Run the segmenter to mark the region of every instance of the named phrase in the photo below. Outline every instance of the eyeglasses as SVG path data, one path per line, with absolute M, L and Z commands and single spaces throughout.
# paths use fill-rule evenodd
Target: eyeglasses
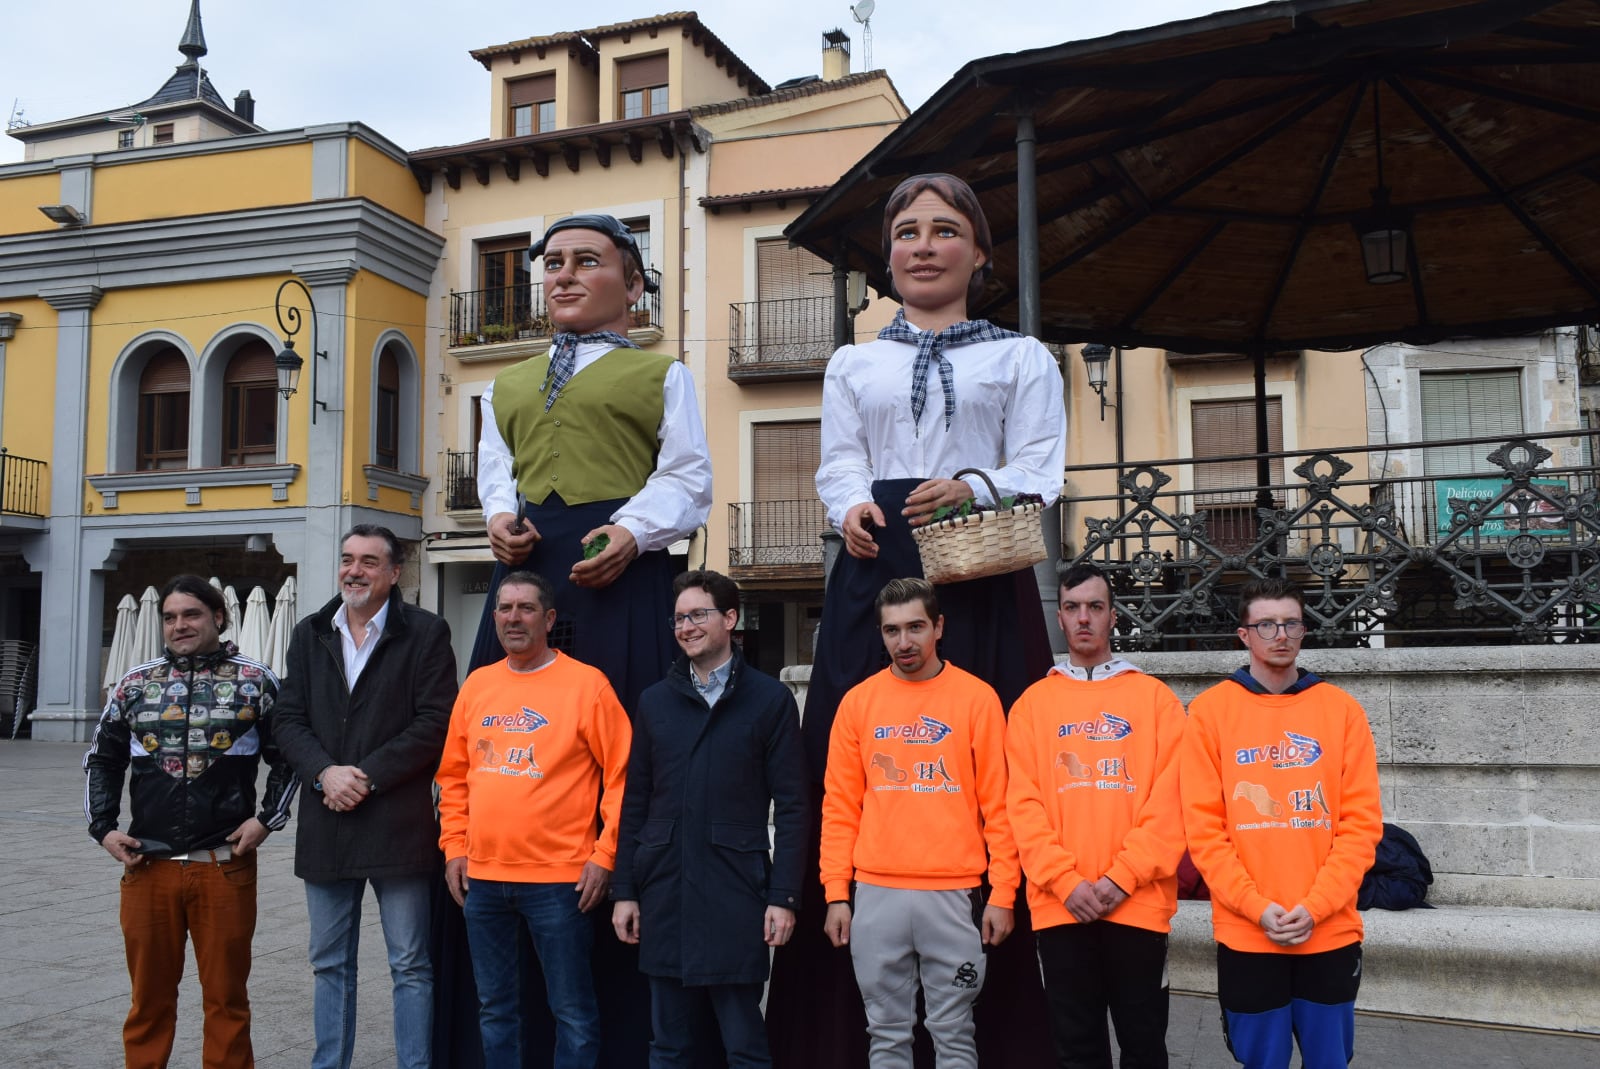
M 1292 620 L 1280 622 L 1268 620 L 1264 620 L 1256 623 L 1243 625 L 1244 628 L 1255 631 L 1261 639 L 1270 641 L 1276 637 L 1280 632 L 1292 640 L 1298 640 L 1304 636 L 1307 629 L 1305 623 L 1301 620 Z
M 717 610 L 709 608 L 697 608 L 683 614 L 674 614 L 669 617 L 669 623 L 674 630 L 692 624 L 696 626 L 703 626 L 712 615 L 716 614 Z

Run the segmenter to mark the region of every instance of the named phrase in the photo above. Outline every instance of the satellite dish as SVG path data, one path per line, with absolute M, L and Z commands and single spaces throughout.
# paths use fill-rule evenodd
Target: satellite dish
M 873 69 L 872 54 L 872 29 L 870 20 L 875 10 L 875 0 L 860 0 L 850 7 L 854 19 L 863 26 L 863 34 L 865 70 L 869 71 Z

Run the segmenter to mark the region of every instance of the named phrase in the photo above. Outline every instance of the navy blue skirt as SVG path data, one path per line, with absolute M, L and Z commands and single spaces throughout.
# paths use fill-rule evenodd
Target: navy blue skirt
M 630 716 L 641 691 L 664 678 L 677 652 L 668 620 L 673 610 L 672 584 L 677 570 L 665 549 L 640 554 L 611 586 L 599 589 L 576 587 L 568 579 L 573 565 L 582 559 L 581 539 L 591 530 L 610 523 L 610 518 L 625 502 L 625 498 L 570 506 L 553 493 L 543 504 L 526 506 L 525 515 L 541 536 L 525 562 L 513 569 L 496 562 L 470 661 L 472 670 L 505 657 L 493 625 L 494 592 L 502 578 L 514 570 L 532 570 L 549 580 L 555 588 L 557 619 L 551 638 L 552 646 L 604 672 Z
M 881 588 L 892 579 L 923 576 L 919 554 L 902 511 L 908 495 L 923 479 L 874 481 L 871 493 L 888 521 L 875 534 L 879 556 L 863 561 L 842 551 L 829 578 L 802 726 L 813 790 L 813 824 L 801 915 L 791 942 L 775 953 L 767 1012 L 770 1045 L 776 1069 L 868 1069 L 865 1018 L 848 948 L 833 948 L 821 929 L 826 906 L 818 873 L 821 798 L 830 731 L 844 693 L 889 663 L 878 628 L 874 602 Z M 996 690 L 1006 711 L 1029 684 L 1044 677 L 1052 662 L 1042 607 L 1031 568 L 1012 573 L 937 587 L 944 624 L 939 656 L 985 680 Z M 1024 889 L 1018 889 L 1014 931 L 1004 944 L 988 951 L 988 976 L 974 1015 L 980 1061 L 986 1069 L 1021 1069 L 1053 1063 L 1048 1010 L 1041 983 Z M 922 1069 L 933 1064 L 931 1042 L 918 1024 L 914 1044 L 915 1065 Z

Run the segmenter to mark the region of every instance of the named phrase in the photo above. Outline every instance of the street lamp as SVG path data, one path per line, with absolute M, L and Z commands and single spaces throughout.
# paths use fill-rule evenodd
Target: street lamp
M 284 305 L 282 298 L 284 290 L 292 285 L 303 293 L 311 318 L 310 328 L 311 350 L 317 361 L 327 358 L 328 353 L 317 348 L 316 309 L 309 289 L 297 278 L 289 278 L 279 286 L 275 300 L 275 312 L 279 325 L 285 336 L 284 349 L 273 359 L 277 375 L 277 387 L 281 397 L 287 400 L 296 393 L 304 360 L 294 349 L 294 338 L 301 330 L 301 310 L 294 305 Z M 327 408 L 326 403 L 317 398 L 318 363 L 313 362 L 312 400 L 311 421 L 316 424 L 318 407 Z
M 1100 420 L 1104 421 L 1107 406 L 1116 407 L 1106 399 L 1106 390 L 1108 382 L 1108 369 L 1112 354 L 1112 347 L 1099 343 L 1090 343 L 1082 347 L 1081 355 L 1085 365 L 1089 386 L 1100 399 Z

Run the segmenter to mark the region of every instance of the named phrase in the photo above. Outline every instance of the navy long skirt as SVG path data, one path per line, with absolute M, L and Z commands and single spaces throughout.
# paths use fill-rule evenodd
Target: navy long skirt
M 775 954 L 768 1004 L 768 1027 L 775 1069 L 867 1069 L 866 1018 L 847 948 L 833 948 L 821 929 L 826 906 L 819 874 L 820 808 L 829 737 L 838 705 L 849 689 L 889 663 L 878 630 L 874 600 L 890 579 L 922 576 L 921 561 L 902 511 L 906 498 L 922 479 L 876 481 L 871 490 L 888 523 L 874 535 L 880 551 L 874 560 L 861 560 L 842 552 L 830 576 L 801 728 L 813 784 L 813 818 L 808 871 L 799 923 L 790 943 Z M 1053 662 L 1036 584 L 1030 568 L 1015 573 L 937 587 L 944 626 L 940 657 L 978 676 L 995 688 L 1006 710 Z M 1047 1012 L 1024 891 L 1018 890 L 1013 935 L 989 953 L 988 974 L 975 1013 L 980 1063 L 987 1069 L 1028 1069 L 1053 1063 Z M 919 1024 L 915 1053 L 918 1067 L 933 1066 L 931 1043 Z
M 531 570 L 547 578 L 555 588 L 557 616 L 551 646 L 603 671 L 631 718 L 641 691 L 664 678 L 676 652 L 668 619 L 673 610 L 672 583 L 677 569 L 665 550 L 641 554 L 611 586 L 598 590 L 576 587 L 568 579 L 572 565 L 582 558 L 581 537 L 609 521 L 622 499 L 570 506 L 554 494 L 541 505 L 528 504 L 525 515 L 541 536 L 525 562 L 514 569 L 496 562 L 470 663 L 472 670 L 505 657 L 493 626 L 494 590 L 511 570 Z M 638 948 L 619 942 L 610 923 L 611 903 L 606 900 L 590 914 L 595 932 L 592 966 L 601 1015 L 601 1069 L 643 1069 L 648 1060 L 650 988 L 638 968 Z M 478 1002 L 462 912 L 445 893 L 434 916 L 435 1012 L 435 1064 L 443 1069 L 481 1069 L 483 1062 L 478 1027 Z M 525 930 L 520 933 L 523 1069 L 548 1069 L 554 1048 L 554 1021 L 549 1013 L 542 973 Z

